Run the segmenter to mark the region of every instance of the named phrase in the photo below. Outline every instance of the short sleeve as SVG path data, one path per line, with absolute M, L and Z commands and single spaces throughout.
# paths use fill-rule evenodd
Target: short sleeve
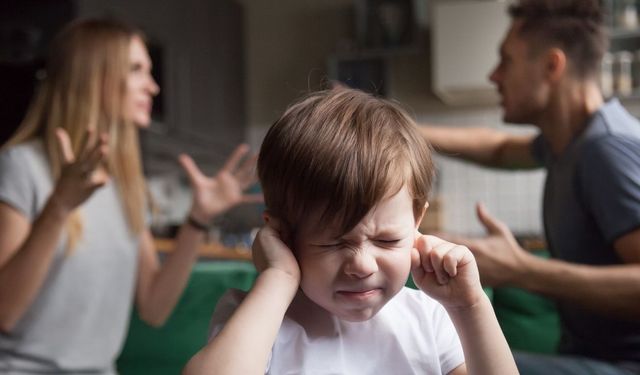
M 446 374 L 454 370 L 465 362 L 464 355 L 461 344 L 453 323 L 443 307 L 440 305 L 433 311 L 433 324 L 436 335 L 435 339 L 438 350 L 442 373 Z
M 219 300 L 216 306 L 210 323 L 209 336 L 209 341 L 210 341 L 217 336 L 243 300 L 247 293 L 241 290 L 235 289 L 229 289 Z M 265 370 L 265 374 L 269 371 L 271 360 L 271 353 L 268 359 L 267 366 Z
M 584 204 L 592 214 L 599 228 L 608 244 L 612 244 L 616 239 L 640 226 L 640 140 L 611 136 L 595 140 L 586 145 L 578 168 L 579 188 Z
M 29 218 L 29 220 L 33 220 L 37 211 L 35 195 L 36 195 L 35 186 L 33 179 L 31 175 L 32 170 L 29 165 L 28 160 L 23 149 L 19 146 L 0 151 L 0 200 L 16 209 Z
M 228 289 L 218 301 L 217 303 L 210 322 L 209 333 L 209 342 L 221 331 L 223 327 L 233 314 L 244 298 L 246 293 L 240 290 L 234 289 Z
M 545 140 L 540 133 L 532 142 L 531 147 L 531 155 L 535 161 L 542 165 L 548 165 L 549 161 L 549 156 L 550 154 Z

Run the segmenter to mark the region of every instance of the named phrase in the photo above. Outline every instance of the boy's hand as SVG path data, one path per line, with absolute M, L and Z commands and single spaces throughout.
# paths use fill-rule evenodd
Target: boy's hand
M 283 241 L 282 229 L 278 220 L 267 216 L 265 226 L 261 228 L 257 234 L 252 247 L 252 253 L 253 261 L 258 271 L 262 272 L 270 268 L 277 269 L 286 273 L 293 277 L 299 284 L 300 280 L 300 269 L 298 263 L 289 247 Z
M 474 257 L 468 248 L 445 241 L 437 237 L 429 235 L 424 235 L 416 233 L 415 247 L 412 251 L 412 274 L 415 284 L 428 295 L 437 300 L 446 308 L 465 308 L 473 306 L 485 296 L 481 287 L 478 269 Z

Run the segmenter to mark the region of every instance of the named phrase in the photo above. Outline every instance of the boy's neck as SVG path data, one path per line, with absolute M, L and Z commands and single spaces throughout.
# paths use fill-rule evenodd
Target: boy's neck
M 338 335 L 338 319 L 332 314 L 312 301 L 299 289 L 288 309 L 286 315 L 305 329 L 309 337 L 330 337 Z

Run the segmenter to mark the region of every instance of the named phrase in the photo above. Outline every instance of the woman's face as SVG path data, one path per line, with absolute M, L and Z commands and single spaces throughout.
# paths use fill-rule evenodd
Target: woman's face
M 126 91 L 124 101 L 124 118 L 140 127 L 148 127 L 151 121 L 151 114 L 153 97 L 159 93 L 159 87 L 151 75 L 152 64 L 147 50 L 143 41 L 139 37 L 134 36 L 131 41 L 129 49 L 129 58 L 130 64 L 126 82 Z

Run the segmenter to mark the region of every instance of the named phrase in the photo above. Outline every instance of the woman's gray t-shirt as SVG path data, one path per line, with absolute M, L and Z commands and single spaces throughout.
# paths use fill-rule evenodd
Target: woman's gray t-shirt
M 138 238 L 130 234 L 116 187 L 112 181 L 93 194 L 81 207 L 83 222 L 83 235 L 73 253 L 66 255 L 65 234 L 62 234 L 57 246 L 55 256 L 43 285 L 36 298 L 12 331 L 0 333 L 0 372 L 4 374 L 35 373 L 75 373 L 110 374 L 115 372 L 114 363 L 121 349 L 127 331 L 135 289 L 138 258 Z M 32 222 L 39 215 L 52 191 L 53 183 L 41 141 L 31 141 L 3 150 L 0 154 L 0 201 L 11 206 L 24 215 Z

